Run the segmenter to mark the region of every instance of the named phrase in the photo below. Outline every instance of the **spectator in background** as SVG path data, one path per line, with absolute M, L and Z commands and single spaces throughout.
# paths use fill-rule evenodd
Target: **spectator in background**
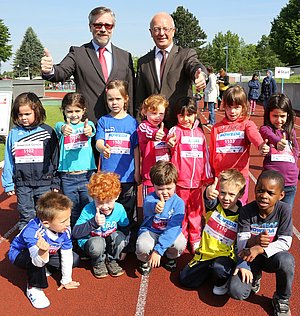
M 266 110 L 267 104 L 269 99 L 271 95 L 277 92 L 277 85 L 275 80 L 273 77 L 273 73 L 271 70 L 267 70 L 266 75 L 266 76 L 263 80 L 261 90 L 261 94 L 263 99 L 264 109 L 265 110 Z
M 207 102 L 208 106 L 209 114 L 208 124 L 213 125 L 215 124 L 215 105 L 217 101 L 218 93 L 218 88 L 216 75 L 213 72 L 213 68 L 211 67 L 207 67 L 208 75 L 208 82 L 204 91 L 204 101 Z
M 255 111 L 256 105 L 256 103 L 259 97 L 260 83 L 258 79 L 258 74 L 254 73 L 251 80 L 248 83 L 249 90 L 248 95 L 248 99 L 250 103 L 250 115 L 253 115 Z
M 222 99 L 224 92 L 228 89 L 229 85 L 229 77 L 223 68 L 221 68 L 219 72 L 219 78 L 217 82 L 219 85 L 219 90 L 218 105 L 217 110 L 220 110 L 220 107 Z

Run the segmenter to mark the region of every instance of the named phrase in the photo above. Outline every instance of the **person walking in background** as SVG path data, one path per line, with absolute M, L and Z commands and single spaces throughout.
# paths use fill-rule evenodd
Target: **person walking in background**
M 248 95 L 248 99 L 250 104 L 250 108 L 249 112 L 251 116 L 252 115 L 255 113 L 256 105 L 258 99 L 260 94 L 260 83 L 258 79 L 258 74 L 254 73 L 251 80 L 248 83 L 249 90 Z
M 128 105 L 128 110 L 133 114 L 133 100 L 134 72 L 131 54 L 117 47 L 111 43 L 111 39 L 116 22 L 115 15 L 113 11 L 105 7 L 97 7 L 92 10 L 89 15 L 89 27 L 92 34 L 92 41 L 79 47 L 72 46 L 69 52 L 59 64 L 53 66 L 53 59 L 48 49 L 45 49 L 45 55 L 41 60 L 41 67 L 43 79 L 53 82 L 65 81 L 73 75 L 76 86 L 76 91 L 82 93 L 86 101 L 87 107 L 87 114 L 90 120 L 95 124 L 100 117 L 108 113 L 105 101 L 105 90 L 107 81 L 115 79 L 124 80 L 128 82 L 128 86 L 130 101 Z
M 217 82 L 219 85 L 219 92 L 218 103 L 217 110 L 220 110 L 221 103 L 223 95 L 225 92 L 229 87 L 229 77 L 223 68 L 221 68 L 219 72 L 219 77 L 217 81 Z
M 290 99 L 283 94 L 274 94 L 270 97 L 264 116 L 264 124 L 259 130 L 263 139 L 268 139 L 268 143 L 271 147 L 270 151 L 264 159 L 263 166 L 265 170 L 273 169 L 277 171 L 285 177 L 285 185 L 284 187 L 285 195 L 282 201 L 288 203 L 291 207 L 292 211 L 297 188 L 299 171 L 297 164 L 299 153 L 299 145 L 296 136 L 294 125 L 295 116 Z
M 161 94 L 165 96 L 169 102 L 170 106 L 170 110 L 166 122 L 168 128 L 176 125 L 177 119 L 173 112 L 173 108 L 180 97 L 193 96 L 192 85 L 194 82 L 198 91 L 205 88 L 206 72 L 206 68 L 198 61 L 196 50 L 188 48 L 183 48 L 173 44 L 174 35 L 176 30 L 173 19 L 168 13 L 160 12 L 153 17 L 150 23 L 150 34 L 156 46 L 149 53 L 138 59 L 136 85 L 136 108 L 138 109 L 146 98 L 153 94 Z
M 59 160 L 59 147 L 57 137 L 55 131 L 49 126 L 44 123 L 46 117 L 46 113 L 37 95 L 31 92 L 25 92 L 16 97 L 11 112 L 11 116 L 12 122 L 16 125 L 10 131 L 6 141 L 4 164 L 2 176 L 2 185 L 5 191 L 9 195 L 17 195 L 17 208 L 20 217 L 18 224 L 20 231 L 32 219 L 36 216 L 35 206 L 38 199 L 42 194 L 50 190 L 60 190 L 60 181 L 57 171 Z
M 64 122 L 57 122 L 55 126 L 55 130 L 59 140 L 60 146 L 60 156 L 58 169 L 61 180 L 61 187 L 64 194 L 69 197 L 73 204 L 71 215 L 71 227 L 73 227 L 80 215 L 81 211 L 85 205 L 91 201 L 86 186 L 89 182 L 92 173 L 97 170 L 91 144 L 91 138 L 95 135 L 96 129 L 93 122 L 88 120 L 86 113 L 87 106 L 83 95 L 75 92 L 66 94 L 63 99 L 61 109 L 63 112 Z
M 213 72 L 213 68 L 211 67 L 207 67 L 208 75 L 208 82 L 204 91 L 204 102 L 207 102 L 208 106 L 209 113 L 208 124 L 210 125 L 214 125 L 215 123 L 215 105 L 217 101 L 218 95 L 218 91 L 217 78 L 215 74 Z
M 266 75 L 266 76 L 263 80 L 261 88 L 261 93 L 263 100 L 264 110 L 266 110 L 267 105 L 268 101 L 272 94 L 276 93 L 277 91 L 277 85 L 275 80 L 273 77 L 273 73 L 271 70 L 267 70 Z

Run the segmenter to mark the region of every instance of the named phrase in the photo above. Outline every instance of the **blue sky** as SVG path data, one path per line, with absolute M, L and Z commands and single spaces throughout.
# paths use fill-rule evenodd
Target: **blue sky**
M 264 33 L 268 35 L 271 27 L 271 23 L 277 16 L 282 8 L 287 4 L 289 0 L 254 0 L 250 1 L 240 0 L 205 0 L 177 1 L 173 0 L 163 1 L 154 0 L 150 1 L 124 1 L 120 0 L 108 1 L 80 1 L 68 0 L 60 1 L 54 0 L 50 1 L 32 0 L 28 1 L 20 0 L 2 0 L 0 18 L 9 29 L 14 52 L 19 48 L 27 28 L 31 26 L 36 33 L 42 44 L 50 50 L 55 63 L 59 63 L 72 45 L 79 46 L 89 41 L 91 37 L 89 30 L 87 17 L 92 8 L 99 6 L 107 6 L 115 12 L 117 21 L 112 40 L 114 44 L 130 52 L 135 56 L 141 56 L 154 46 L 148 30 L 150 20 L 155 13 L 162 11 L 173 13 L 178 6 L 182 6 L 196 16 L 202 28 L 207 35 L 207 42 L 211 42 L 218 32 L 225 34 L 228 30 L 239 35 L 248 44 L 256 44 Z M 11 70 L 12 58 L 10 61 L 2 64 L 1 71 Z

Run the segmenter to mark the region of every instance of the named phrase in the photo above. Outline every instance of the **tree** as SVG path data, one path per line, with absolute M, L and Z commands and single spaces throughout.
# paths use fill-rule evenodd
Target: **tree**
M 300 0 L 290 0 L 288 4 L 282 9 L 278 17 L 273 20 L 271 29 L 270 34 L 270 44 L 273 49 L 279 56 L 282 61 L 287 64 L 290 65 L 300 64 Z
M 20 48 L 16 52 L 14 60 L 14 71 L 23 75 L 29 73 L 30 79 L 34 76 L 40 75 L 40 61 L 43 56 L 44 52 L 44 48 L 36 34 L 30 26 L 26 31 L 22 42 Z
M 10 45 L 6 44 L 10 41 L 10 34 L 8 29 L 3 22 L 2 18 L 1 20 L 0 18 L 0 65 L 1 66 L 1 62 L 6 62 L 12 55 L 12 45 Z M 1 69 L 2 68 L 0 66 L 0 71 Z
M 200 26 L 198 20 L 195 16 L 182 6 L 179 6 L 174 13 L 170 14 L 173 18 L 176 27 L 176 31 L 174 37 L 174 42 L 175 44 L 185 48 L 193 48 L 199 53 L 200 48 L 206 41 L 207 36 Z

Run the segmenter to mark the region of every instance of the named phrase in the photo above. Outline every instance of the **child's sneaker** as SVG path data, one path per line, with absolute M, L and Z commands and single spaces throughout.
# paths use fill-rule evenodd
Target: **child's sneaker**
M 93 272 L 96 278 L 104 278 L 108 276 L 108 272 L 105 262 L 100 262 L 100 263 L 94 266 L 93 267 Z
M 261 281 L 262 277 L 260 276 L 258 276 L 256 280 L 253 280 L 252 285 L 252 289 L 251 287 L 252 293 L 253 291 L 256 295 L 259 291 L 261 286 Z
M 148 262 L 141 262 L 139 268 L 140 273 L 143 275 L 149 275 L 151 271 L 151 267 Z
M 114 260 L 107 262 L 107 268 L 109 272 L 110 275 L 114 277 L 117 277 L 123 275 L 125 271 L 123 270 L 115 260 Z
M 279 299 L 275 293 L 272 300 L 272 304 L 274 309 L 274 315 L 277 316 L 290 316 L 291 314 L 289 304 L 289 300 L 287 299 Z
M 49 300 L 41 288 L 33 287 L 28 287 L 27 285 L 26 294 L 27 296 L 31 303 L 32 303 L 33 307 L 40 309 L 48 307 L 50 305 L 50 301 Z
M 49 270 L 48 269 L 46 266 L 45 269 L 46 277 L 48 277 L 52 275 L 52 272 Z
M 171 259 L 167 258 L 167 260 L 164 266 L 166 270 L 171 271 L 169 272 L 173 272 L 176 271 L 177 265 L 175 260 L 173 259 Z
M 213 288 L 213 294 L 218 295 L 223 295 L 227 294 L 228 290 L 228 281 L 226 281 L 226 283 L 220 286 L 216 286 L 216 284 Z

